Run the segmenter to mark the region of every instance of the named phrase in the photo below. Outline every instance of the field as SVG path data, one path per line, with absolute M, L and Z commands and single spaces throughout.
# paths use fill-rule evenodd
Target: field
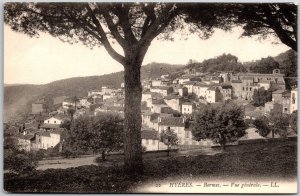
M 278 181 L 295 181 L 297 176 L 297 141 L 275 141 L 271 142 L 228 147 L 224 152 L 216 148 L 216 153 L 209 155 L 203 155 L 190 152 L 184 155 L 180 156 L 163 157 L 154 159 L 144 159 L 145 173 L 141 176 L 134 177 L 123 174 L 123 170 L 121 165 L 115 165 L 110 167 L 93 165 L 68 168 L 66 169 L 48 169 L 44 171 L 37 171 L 26 174 L 19 175 L 13 174 L 4 174 L 4 188 L 6 192 L 47 192 L 64 193 L 68 192 L 79 193 L 116 193 L 139 192 L 148 192 L 144 187 L 154 186 L 159 182 L 166 182 L 185 179 L 206 181 L 213 180 L 215 181 L 227 179 L 271 180 L 275 179 Z

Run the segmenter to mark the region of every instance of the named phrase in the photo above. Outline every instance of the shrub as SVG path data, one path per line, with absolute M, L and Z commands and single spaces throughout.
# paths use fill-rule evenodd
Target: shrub
M 9 170 L 11 172 L 15 172 L 19 173 L 32 171 L 35 170 L 38 165 L 38 161 L 42 159 L 41 156 L 36 153 L 34 153 L 30 152 L 30 153 L 23 151 L 9 151 L 11 152 L 6 152 L 4 158 L 4 168 Z

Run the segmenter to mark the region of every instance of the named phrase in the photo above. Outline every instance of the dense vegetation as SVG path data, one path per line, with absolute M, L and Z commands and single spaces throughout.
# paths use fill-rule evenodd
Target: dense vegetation
M 193 62 L 186 67 L 191 68 L 195 68 L 195 69 L 205 73 L 208 72 L 212 73 L 217 72 L 224 71 L 243 72 L 247 71 L 246 70 L 243 66 L 242 63 L 239 62 L 237 57 L 233 55 L 229 54 L 223 54 L 223 55 L 213 58 L 207 59 L 200 63 Z
M 227 102 L 227 101 L 221 105 L 211 105 L 205 106 L 201 108 L 196 112 L 194 117 L 195 121 L 192 125 L 192 133 L 194 137 L 197 141 L 209 139 L 216 143 L 221 145 L 224 149 L 226 144 L 237 140 L 246 134 L 245 130 L 247 126 L 244 120 L 244 112 L 243 108 L 231 101 Z
M 117 151 L 123 148 L 124 126 L 123 120 L 118 114 L 112 114 L 100 113 L 96 116 L 81 116 L 75 120 L 73 122 L 67 136 L 64 148 L 72 152 L 77 151 L 85 152 L 102 153 L 102 160 L 105 161 L 106 159 L 106 154 L 111 151 Z
M 92 193 L 122 193 L 136 191 L 148 183 L 154 184 L 159 180 L 164 180 L 168 181 L 168 177 L 175 179 L 180 179 L 189 178 L 189 182 L 200 177 L 204 181 L 208 179 L 224 179 L 229 176 L 235 179 L 239 178 L 261 180 L 259 179 L 290 180 L 296 180 L 297 174 L 297 145 L 296 141 L 270 141 L 265 143 L 260 143 L 227 147 L 227 152 L 214 155 L 174 156 L 169 158 L 151 159 L 145 161 L 145 171 L 144 175 L 134 178 L 131 176 L 124 175 L 122 165 L 118 165 L 108 167 L 102 166 L 83 166 L 75 168 L 61 169 L 50 169 L 43 171 L 39 171 L 21 175 L 9 174 L 4 174 L 4 190 L 8 192 L 44 192 Z

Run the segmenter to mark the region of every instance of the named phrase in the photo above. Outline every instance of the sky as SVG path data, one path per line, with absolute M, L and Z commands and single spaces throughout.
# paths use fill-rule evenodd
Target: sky
M 40 38 L 32 38 L 21 33 L 13 32 L 6 24 L 4 27 L 4 84 L 43 84 L 62 79 L 81 76 L 86 76 L 101 75 L 124 70 L 122 66 L 110 57 L 103 47 L 91 49 L 79 44 L 72 45 L 61 42 L 58 38 L 54 38 L 47 34 L 40 34 Z M 242 32 L 241 28 L 235 28 L 230 32 L 226 32 L 217 29 L 213 35 L 208 40 L 202 40 L 195 35 L 190 35 L 185 39 L 177 33 L 175 35 L 175 41 L 170 41 L 154 40 L 149 48 L 144 60 L 143 65 L 153 62 L 158 62 L 174 64 L 185 64 L 191 59 L 201 61 L 221 55 L 225 53 L 229 53 L 238 57 L 241 62 L 256 60 L 270 56 L 275 56 L 289 49 L 286 45 L 280 43 L 275 45 L 273 42 L 278 40 L 271 38 L 267 40 L 260 40 L 256 37 L 239 38 Z M 121 52 L 120 48 L 114 45 L 117 51 Z

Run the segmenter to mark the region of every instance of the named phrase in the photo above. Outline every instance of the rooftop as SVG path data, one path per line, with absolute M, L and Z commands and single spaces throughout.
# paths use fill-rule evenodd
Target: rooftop
M 242 83 L 242 81 L 240 80 L 233 80 L 230 82 L 235 83 Z
M 60 128 L 60 125 L 58 124 L 43 124 L 42 123 L 41 128 L 50 129 L 55 129 Z
M 158 133 L 158 132 L 152 129 L 142 129 L 141 133 L 141 137 L 142 139 L 146 139 L 159 140 Z
M 272 92 L 272 94 L 282 94 L 286 91 L 281 89 L 279 90 L 275 90 L 277 91 Z
M 159 121 L 159 125 L 168 126 L 183 127 L 185 127 L 184 119 L 180 117 L 162 117 L 160 123 Z
M 176 99 L 180 99 L 183 97 L 176 95 L 168 95 L 163 98 L 167 100 Z

